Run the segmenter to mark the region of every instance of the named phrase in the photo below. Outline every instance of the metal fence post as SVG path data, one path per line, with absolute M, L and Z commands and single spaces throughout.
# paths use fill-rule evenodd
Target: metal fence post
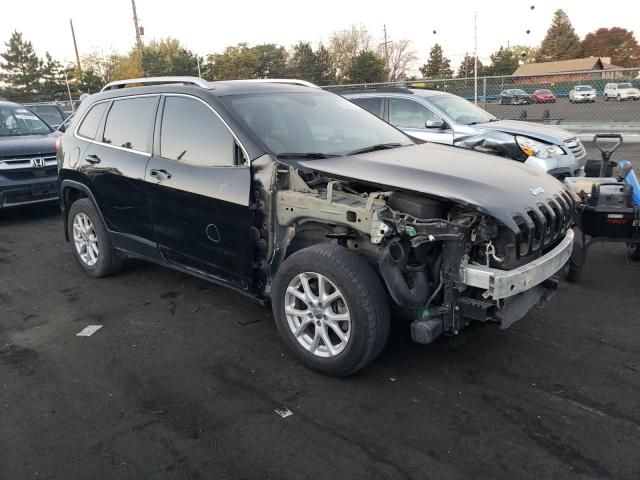
M 486 109 L 487 101 L 487 80 L 486 76 L 484 77 L 483 78 L 483 92 L 482 97 L 483 95 L 483 109 L 487 110 Z

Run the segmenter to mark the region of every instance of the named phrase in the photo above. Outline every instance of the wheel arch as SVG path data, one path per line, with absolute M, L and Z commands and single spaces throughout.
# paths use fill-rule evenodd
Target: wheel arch
M 64 179 L 61 183 L 61 191 L 60 195 L 64 226 L 65 236 L 66 241 L 69 241 L 68 228 L 68 213 L 71 206 L 74 202 L 82 198 L 89 198 L 94 205 L 104 224 L 104 218 L 97 202 L 89 187 L 83 183 L 76 181 L 77 180 Z

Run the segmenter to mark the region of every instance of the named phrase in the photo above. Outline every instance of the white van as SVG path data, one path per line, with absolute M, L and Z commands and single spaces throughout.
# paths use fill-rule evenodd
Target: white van
M 627 99 L 632 99 L 636 101 L 640 98 L 640 91 L 638 88 L 634 88 L 631 83 L 625 82 L 627 83 L 610 83 L 606 84 L 604 91 L 604 100 L 607 101 L 611 98 L 619 101 L 623 101 Z

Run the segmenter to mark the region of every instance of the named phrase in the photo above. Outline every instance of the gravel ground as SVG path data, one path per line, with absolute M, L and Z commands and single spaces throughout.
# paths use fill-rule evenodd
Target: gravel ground
M 626 268 L 621 245 L 600 245 L 592 249 L 581 285 L 564 284 L 548 305 L 503 331 L 487 324 L 468 329 L 457 339 L 424 346 L 410 342 L 406 322 L 395 320 L 390 342 L 380 358 L 360 374 L 339 380 L 313 373 L 296 362 L 279 341 L 268 309 L 254 304 L 237 294 L 186 275 L 141 262 L 132 262 L 121 275 L 98 280 L 85 277 L 75 263 L 55 209 L 31 209 L 0 213 L 0 479 L 216 479 L 220 478 L 323 479 L 347 478 L 486 479 L 640 479 L 640 336 L 638 289 L 639 272 Z M 90 323 L 104 326 L 89 338 L 75 335 Z M 280 419 L 273 410 L 288 407 L 294 415 Z

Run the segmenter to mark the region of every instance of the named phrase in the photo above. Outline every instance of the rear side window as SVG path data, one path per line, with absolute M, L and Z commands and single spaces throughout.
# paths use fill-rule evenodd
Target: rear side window
M 147 153 L 151 153 L 153 127 L 155 119 L 158 97 L 141 97 L 116 100 L 108 113 L 102 141 L 108 144 Z
M 160 153 L 162 157 L 197 166 L 230 166 L 234 164 L 234 154 L 235 144 L 234 137 L 226 126 L 210 108 L 198 100 L 182 97 L 174 97 L 168 96 L 165 101 L 161 130 Z
M 364 97 L 360 98 L 351 99 L 352 102 L 372 113 L 378 117 L 382 117 L 383 97 Z
M 84 118 L 79 128 L 78 133 L 81 136 L 89 139 L 94 140 L 103 115 L 108 105 L 108 101 L 107 102 L 99 103 L 91 107 L 89 111 Z

